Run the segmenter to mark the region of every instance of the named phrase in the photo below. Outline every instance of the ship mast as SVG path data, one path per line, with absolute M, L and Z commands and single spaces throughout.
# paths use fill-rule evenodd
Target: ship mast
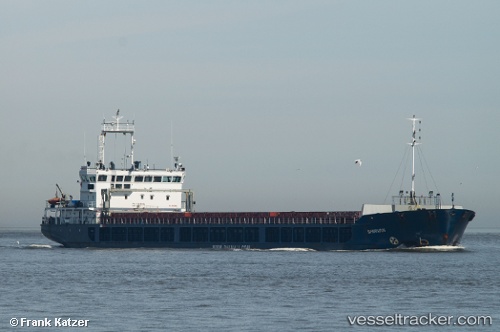
M 420 145 L 422 143 L 417 142 L 416 133 L 416 124 L 417 120 L 421 124 L 421 119 L 415 118 L 415 115 L 413 115 L 413 118 L 409 118 L 410 121 L 412 121 L 412 140 L 409 144 L 412 148 L 412 177 L 411 186 L 410 197 L 411 203 L 415 205 L 417 204 L 416 200 L 415 189 L 415 147 L 416 145 Z M 417 138 L 420 140 L 421 138 L 422 137 Z M 419 131 L 420 133 L 420 128 Z
M 101 133 L 99 137 L 99 152 L 98 161 L 101 166 L 104 167 L 105 161 L 104 157 L 105 153 L 105 138 L 107 133 L 112 133 L 116 134 L 121 133 L 125 135 L 128 134 L 131 136 L 131 150 L 130 154 L 131 162 L 132 166 L 134 163 L 133 151 L 135 142 L 134 135 L 134 120 L 130 124 L 128 121 L 125 123 L 120 123 L 120 119 L 122 118 L 119 114 L 120 110 L 117 110 L 116 114 L 114 117 L 113 115 L 114 121 L 110 122 L 103 121 Z

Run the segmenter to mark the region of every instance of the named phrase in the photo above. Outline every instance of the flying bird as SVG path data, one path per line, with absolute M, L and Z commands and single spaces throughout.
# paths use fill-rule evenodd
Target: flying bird
M 357 164 L 359 166 L 363 165 L 362 164 L 362 163 L 361 159 L 357 159 L 355 160 L 355 164 Z

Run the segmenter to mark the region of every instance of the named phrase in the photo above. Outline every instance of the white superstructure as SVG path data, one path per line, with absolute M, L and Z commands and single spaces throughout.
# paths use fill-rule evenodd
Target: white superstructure
M 173 169 L 152 169 L 147 165 L 141 166 L 141 161 L 135 161 L 133 151 L 135 142 L 134 135 L 135 128 L 133 122 L 120 123 L 119 110 L 110 122 L 103 121 L 99 142 L 98 162 L 94 165 L 89 162 L 79 170 L 80 200 L 75 200 L 61 192 L 61 198 L 56 197 L 48 201 L 44 218 L 57 223 L 99 223 L 101 213 L 111 214 L 116 211 L 121 213 L 145 211 L 152 212 L 192 212 L 193 198 L 193 191 L 184 189 L 185 169 L 176 156 Z M 131 140 L 130 153 L 124 157 L 126 168 L 117 169 L 113 160 L 106 164 L 105 159 L 105 149 L 106 137 L 111 134 L 130 135 Z

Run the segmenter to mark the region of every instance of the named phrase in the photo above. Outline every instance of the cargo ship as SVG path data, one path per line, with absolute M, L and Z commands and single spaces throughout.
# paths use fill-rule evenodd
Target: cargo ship
M 456 205 L 452 194 L 452 205 L 444 205 L 440 194 L 431 192 L 424 195 L 415 195 L 415 147 L 420 144 L 416 134 L 416 123 L 419 119 L 412 117 L 412 140 L 409 144 L 413 152 L 411 190 L 392 197 L 392 204 L 363 204 L 360 211 L 314 211 L 310 212 L 280 211 L 254 212 L 195 212 L 194 191 L 184 188 L 186 169 L 177 156 L 172 160 L 173 167 L 157 169 L 134 159 L 135 131 L 135 122 L 122 122 L 118 111 L 111 121 L 104 120 L 99 137 L 98 158 L 96 163 L 86 162 L 79 170 L 80 196 L 77 200 L 62 191 L 58 185 L 55 197 L 47 200 L 40 231 L 49 239 L 69 248 L 97 247 L 104 248 L 139 248 L 143 247 L 237 249 L 305 248 L 316 250 L 358 250 L 432 246 L 458 246 L 468 223 L 475 217 L 475 212 Z M 121 135 L 130 136 L 130 152 L 123 157 L 122 167 L 117 167 L 113 161 L 105 163 L 105 142 L 108 135 Z

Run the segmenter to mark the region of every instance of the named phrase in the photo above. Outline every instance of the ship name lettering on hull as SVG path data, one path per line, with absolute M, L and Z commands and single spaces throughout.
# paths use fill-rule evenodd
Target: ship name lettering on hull
M 368 228 L 367 233 L 370 234 L 385 233 L 386 231 L 386 229 L 384 228 L 380 228 L 376 229 L 369 229 Z
M 213 245 L 212 248 L 215 249 L 249 249 L 252 247 L 249 245 Z

